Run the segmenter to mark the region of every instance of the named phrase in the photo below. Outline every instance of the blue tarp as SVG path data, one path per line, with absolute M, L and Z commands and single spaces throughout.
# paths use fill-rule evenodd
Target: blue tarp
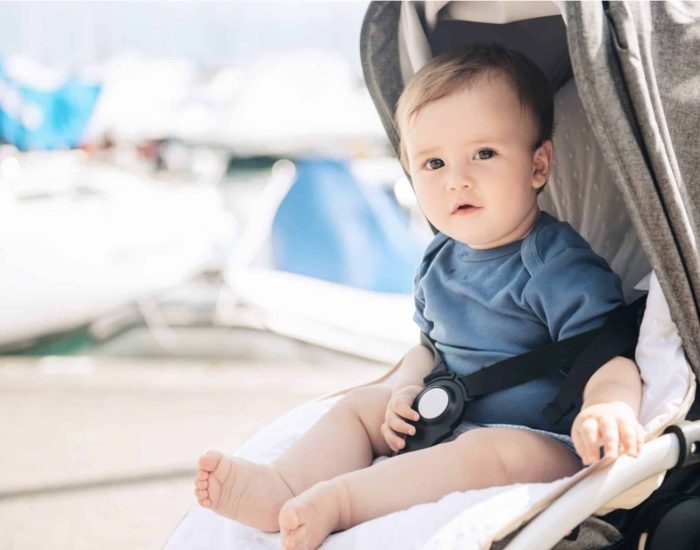
M 95 106 L 100 90 L 99 84 L 83 82 L 77 79 L 67 79 L 58 88 L 51 90 L 40 90 L 25 84 L 10 76 L 0 60 L 0 140 L 11 144 L 22 150 L 73 148 L 81 144 L 81 138 Z
M 410 228 L 408 217 L 382 189 L 362 185 L 355 178 L 345 163 L 337 160 L 314 158 L 296 162 L 296 180 L 280 206 L 273 223 L 272 244 L 275 268 L 374 291 L 407 293 L 412 291 L 412 279 L 422 253 L 424 244 Z

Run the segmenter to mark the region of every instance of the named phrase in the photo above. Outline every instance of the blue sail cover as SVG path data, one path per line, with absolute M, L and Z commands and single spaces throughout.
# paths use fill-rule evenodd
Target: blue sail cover
M 99 84 L 82 82 L 76 79 L 68 79 L 60 86 L 52 90 L 41 90 L 21 82 L 9 75 L 4 65 L 0 59 L 0 140 L 11 144 L 22 150 L 43 150 L 73 148 L 80 145 L 83 133 L 93 111 L 100 92 Z
M 273 223 L 272 244 L 275 267 L 281 270 L 296 273 L 369 290 L 399 293 L 411 293 L 413 274 L 422 254 L 423 244 L 409 226 L 408 216 L 380 189 L 362 185 L 358 182 L 344 162 L 329 159 L 313 158 L 296 162 L 296 180 L 280 206 Z

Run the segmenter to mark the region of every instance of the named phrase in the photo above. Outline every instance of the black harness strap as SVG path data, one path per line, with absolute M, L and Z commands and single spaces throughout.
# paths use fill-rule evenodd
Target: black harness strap
M 592 339 L 590 343 L 582 350 L 569 369 L 566 380 L 555 399 L 544 408 L 543 413 L 550 422 L 557 423 L 573 409 L 577 399 L 581 397 L 588 381 L 596 371 L 614 357 L 619 356 L 634 358 L 634 353 L 638 339 L 641 321 L 646 305 L 646 295 L 628 305 L 613 312 L 604 325 L 602 331 Z
M 547 345 L 543 347 L 521 355 L 506 359 L 468 375 L 464 375 L 460 377 L 465 384 L 469 398 L 475 398 L 501 390 L 520 385 L 553 372 L 568 370 L 576 357 L 602 329 L 596 329 L 568 339 Z
M 638 338 L 639 322 L 645 306 L 646 296 L 627 306 L 622 306 L 611 313 L 602 327 L 542 347 L 533 351 L 495 363 L 471 374 L 459 377 L 467 389 L 468 400 L 520 385 L 554 372 L 566 374 L 567 378 L 555 399 L 543 411 L 548 420 L 557 424 L 574 406 L 576 401 L 581 395 L 587 382 L 596 370 L 616 356 L 633 354 Z M 445 374 L 447 368 L 439 352 L 429 337 L 422 335 L 421 341 L 433 351 L 435 357 L 434 370 L 424 379 L 425 383 Z

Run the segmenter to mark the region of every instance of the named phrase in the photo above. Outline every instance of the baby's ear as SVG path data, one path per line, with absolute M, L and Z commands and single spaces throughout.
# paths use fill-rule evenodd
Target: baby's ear
M 553 145 L 551 140 L 546 140 L 534 151 L 533 158 L 532 187 L 538 189 L 544 186 L 551 172 L 552 162 L 552 157 Z

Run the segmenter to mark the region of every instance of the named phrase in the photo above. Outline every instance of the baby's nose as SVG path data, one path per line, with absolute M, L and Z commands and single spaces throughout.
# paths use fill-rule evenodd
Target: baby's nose
M 462 172 L 458 172 L 453 174 L 449 181 L 449 189 L 458 189 L 466 187 L 473 187 L 474 182 L 470 174 L 464 171 Z

